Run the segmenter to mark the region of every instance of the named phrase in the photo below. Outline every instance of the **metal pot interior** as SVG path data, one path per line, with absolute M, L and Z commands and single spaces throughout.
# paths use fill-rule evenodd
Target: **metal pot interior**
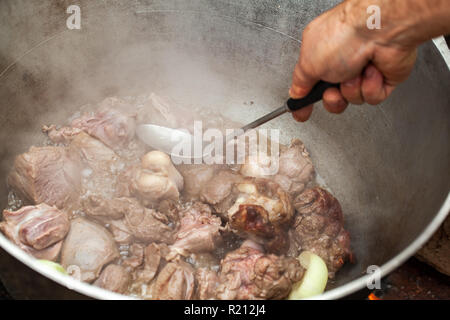
M 49 1 L 29 2 L 3 1 L 0 5 L 1 40 L 0 45 L 0 141 L 2 145 L 0 161 L 0 206 L 6 206 L 6 176 L 16 155 L 27 150 L 29 146 L 44 141 L 39 134 L 41 124 L 64 123 L 82 104 L 98 101 L 109 95 L 135 95 L 152 91 L 172 97 L 179 101 L 217 110 L 233 120 L 246 123 L 281 105 L 287 97 L 292 71 L 297 58 L 302 28 L 314 17 L 334 5 L 338 1 L 201 1 L 142 1 L 126 2 L 112 1 L 80 1 L 81 15 L 81 30 L 69 30 L 65 23 L 69 3 Z M 420 47 L 417 66 L 409 79 L 385 102 L 378 106 L 352 106 L 341 116 L 330 115 L 317 105 L 311 121 L 299 125 L 288 114 L 268 124 L 265 128 L 280 128 L 283 142 L 288 143 L 293 136 L 300 138 L 307 145 L 319 174 L 341 203 L 356 259 L 355 265 L 349 264 L 341 270 L 332 286 L 340 287 L 363 275 L 369 265 L 382 265 L 393 261 L 399 264 L 399 254 L 420 236 L 433 219 L 443 219 L 437 215 L 448 195 L 450 184 L 449 126 L 450 122 L 450 72 L 431 42 Z M 349 293 L 349 289 L 340 292 L 338 296 Z M 426 236 L 430 236 L 433 230 L 428 229 Z

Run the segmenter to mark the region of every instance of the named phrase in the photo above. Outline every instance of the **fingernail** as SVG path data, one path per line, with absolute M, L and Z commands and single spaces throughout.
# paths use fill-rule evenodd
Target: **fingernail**
M 376 71 L 374 67 L 370 66 L 366 68 L 364 75 L 365 78 L 372 78 L 376 73 Z

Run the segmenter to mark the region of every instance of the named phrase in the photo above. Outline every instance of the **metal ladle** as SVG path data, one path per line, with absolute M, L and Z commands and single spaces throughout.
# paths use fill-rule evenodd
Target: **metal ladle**
M 161 126 L 152 124 L 142 124 L 137 127 L 136 134 L 142 141 L 154 149 L 162 151 L 174 157 L 180 157 L 180 154 L 174 154 L 173 152 L 174 148 L 184 143 L 190 145 L 186 147 L 191 148 L 191 144 L 193 137 L 191 134 L 186 131 Z M 289 98 L 284 105 L 252 122 L 242 127 L 241 133 L 257 127 L 287 112 L 293 112 L 312 104 L 321 100 L 324 92 L 327 89 L 333 87 L 339 88 L 339 84 L 329 83 L 320 80 L 304 98 L 296 99 Z M 236 134 L 225 138 L 225 143 L 228 142 L 231 137 L 236 138 Z M 204 150 L 202 157 L 206 154 L 208 154 L 208 145 Z M 194 152 L 188 158 L 195 158 Z

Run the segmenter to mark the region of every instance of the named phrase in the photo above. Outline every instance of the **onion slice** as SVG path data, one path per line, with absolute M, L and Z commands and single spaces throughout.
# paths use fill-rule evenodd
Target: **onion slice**
M 307 298 L 323 293 L 325 289 L 327 283 L 328 277 L 328 272 L 327 267 L 325 263 L 322 258 L 315 254 L 309 251 L 304 251 L 299 255 L 298 259 L 300 263 L 306 270 L 304 275 L 302 279 L 298 282 L 294 284 L 290 294 L 288 298 L 290 300 L 295 300 Z
M 62 266 L 59 264 L 49 260 L 40 259 L 42 260 L 37 260 L 41 263 L 52 269 L 57 271 L 63 274 L 67 275 L 67 273 L 63 266 Z

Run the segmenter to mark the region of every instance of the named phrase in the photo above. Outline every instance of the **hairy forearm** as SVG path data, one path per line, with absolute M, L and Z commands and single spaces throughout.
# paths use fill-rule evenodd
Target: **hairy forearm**
M 349 21 L 354 26 L 356 31 L 362 35 L 375 41 L 380 44 L 397 44 L 400 46 L 416 46 L 423 42 L 440 35 L 446 34 L 450 34 L 450 0 L 346 0 L 343 4 L 343 18 Z M 367 26 L 367 20 L 370 14 L 367 12 L 367 8 L 372 5 L 380 7 L 381 29 L 369 29 Z

